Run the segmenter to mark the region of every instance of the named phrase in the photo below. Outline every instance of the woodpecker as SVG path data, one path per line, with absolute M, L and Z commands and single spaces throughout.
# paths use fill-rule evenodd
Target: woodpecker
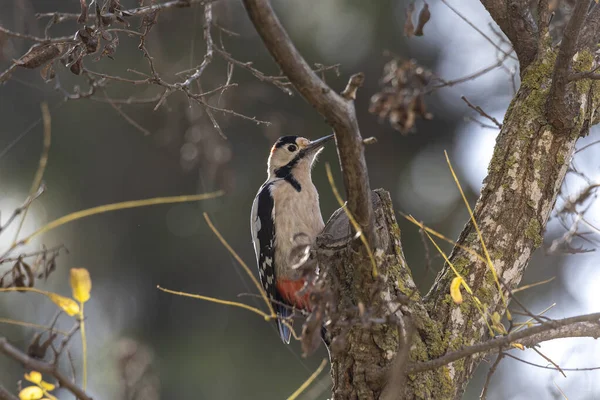
M 278 316 L 278 328 L 281 339 L 289 344 L 291 331 L 281 320 L 290 316 L 293 311 L 289 306 L 299 309 L 309 309 L 308 294 L 300 295 L 296 292 L 302 289 L 305 283 L 300 271 L 296 269 L 297 257 L 294 253 L 299 245 L 312 245 L 324 226 L 319 204 L 318 193 L 311 179 L 311 167 L 327 142 L 334 138 L 333 134 L 314 141 L 298 136 L 282 136 L 273 146 L 268 159 L 267 180 L 260 188 L 253 202 L 251 218 L 252 239 L 257 260 L 260 280 L 268 296 L 275 301 L 274 308 Z

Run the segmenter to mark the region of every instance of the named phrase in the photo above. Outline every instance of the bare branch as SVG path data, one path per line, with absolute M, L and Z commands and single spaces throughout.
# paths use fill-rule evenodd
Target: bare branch
M 567 84 L 569 80 L 568 77 L 572 59 L 577 49 L 578 38 L 585 20 L 587 11 L 592 0 L 578 0 L 570 19 L 565 28 L 563 37 L 555 64 L 546 112 L 547 119 L 555 128 L 560 129 L 568 128 L 573 123 L 572 119 L 568 118 L 565 112 L 566 103 L 565 101 Z
M 76 43 L 72 36 L 64 37 L 59 37 L 50 39 L 48 38 L 43 38 L 21 33 L 11 31 L 1 26 L 0 27 L 0 32 L 10 37 L 18 38 L 23 39 L 30 40 L 41 43 Z
M 203 26 L 204 38 L 206 42 L 206 53 L 202 62 L 193 74 L 187 78 L 185 82 L 182 83 L 182 87 L 189 88 L 191 84 L 195 81 L 200 78 L 205 69 L 210 63 L 212 61 L 213 53 L 213 41 L 211 33 L 211 28 L 213 19 L 212 12 L 212 3 L 205 4 L 204 15 L 204 24 Z
M 85 393 L 85 391 L 76 385 L 59 371 L 56 366 L 30 357 L 17 348 L 11 345 L 6 338 L 0 336 L 0 352 L 13 359 L 19 362 L 26 368 L 38 371 L 39 372 L 49 374 L 56 378 L 60 386 L 68 390 L 80 400 L 91 400 L 91 397 Z
M 488 372 L 481 395 L 480 396 L 480 400 L 486 400 L 490 382 L 492 377 L 496 370 L 500 362 L 504 357 L 507 354 L 503 353 L 505 352 L 499 351 L 498 355 L 495 361 L 492 365 Z
M 548 321 L 543 324 L 519 331 L 478 344 L 450 353 L 436 359 L 425 362 L 410 365 L 407 372 L 410 374 L 425 371 L 436 368 L 475 354 L 487 352 L 493 349 L 501 349 L 508 348 L 512 342 L 517 342 L 528 348 L 542 342 L 560 338 L 575 337 L 592 337 L 596 338 L 600 337 L 600 313 L 595 313 L 557 320 Z
M 531 62 L 535 59 L 537 52 L 537 39 L 538 35 L 537 28 L 529 10 L 527 1 L 521 0 L 480 0 L 494 20 L 511 42 L 517 54 L 520 65 L 521 74 Z
M 528 365 L 543 369 L 556 370 L 556 367 L 552 366 L 552 367 L 538 364 L 530 362 L 505 352 L 505 356 L 521 362 Z M 562 368 L 563 371 L 572 372 L 582 372 L 600 370 L 600 367 L 584 367 L 582 368 Z
M 539 350 L 536 347 L 532 347 L 532 351 L 533 350 L 539 355 L 551 364 L 566 378 L 566 374 L 565 373 L 557 363 L 556 363 L 551 359 L 545 355 Z
M 549 0 L 538 0 L 537 11 L 538 17 L 537 21 L 538 31 L 538 51 L 543 51 L 544 40 L 549 32 L 549 26 L 552 14 L 549 3 Z
M 244 0 L 244 4 L 249 16 L 266 47 L 289 80 L 305 99 L 309 103 L 321 114 L 335 131 L 337 148 L 343 173 L 349 212 L 357 219 L 369 243 L 373 244 L 375 239 L 373 210 L 371 202 L 371 193 L 364 153 L 364 147 L 356 118 L 353 101 L 340 96 L 318 77 L 296 49 L 274 12 L 268 0 Z
M 503 55 L 497 62 L 477 71 L 457 79 L 449 80 L 445 80 L 438 77 L 436 78 L 442 82 L 442 83 L 438 85 L 430 87 L 432 88 L 425 93 L 428 93 L 436 89 L 448 86 L 452 86 L 466 82 L 477 78 L 484 75 L 497 68 L 504 66 L 504 62 L 508 57 L 508 55 Z
M 535 59 L 538 49 L 538 28 L 531 14 L 528 0 L 507 0 L 507 19 L 509 30 L 506 34 L 510 40 L 514 47 L 519 59 L 521 70 L 522 71 Z
M 121 109 L 121 107 L 114 103 L 109 97 L 105 91 L 104 93 L 105 99 L 108 104 L 122 117 L 131 125 L 135 128 L 141 132 L 146 136 L 148 136 L 152 133 L 143 127 Z
M 510 57 L 516 60 L 517 58 L 513 55 L 509 54 L 512 53 L 503 49 L 497 44 L 487 35 L 467 18 L 463 15 L 455 8 L 449 4 L 446 0 L 441 0 L 449 9 L 470 26 L 475 30 L 485 39 L 491 44 L 506 57 Z M 492 18 L 496 19 L 490 10 L 488 9 L 492 15 Z M 487 9 L 486 1 L 482 1 L 483 2 Z
M 174 0 L 168 2 L 135 8 L 121 11 L 124 16 L 144 16 L 159 11 L 175 8 L 186 8 L 196 4 L 204 5 L 210 2 L 214 2 L 216 0 Z M 35 15 L 37 19 L 44 18 L 52 18 L 55 24 L 70 20 L 76 20 L 80 17 L 80 13 L 65 13 L 52 12 L 48 13 L 38 13 Z M 107 18 L 115 15 L 111 13 L 106 13 L 102 15 Z
M 502 128 L 502 124 L 495 118 L 486 113 L 480 106 L 475 106 L 471 103 L 469 101 L 465 96 L 461 96 L 461 99 L 472 109 L 479 113 L 481 116 L 486 118 L 493 122 L 500 130 Z
M 3 400 L 19 400 L 18 397 L 17 397 L 4 388 L 1 384 L 0 386 L 0 399 Z

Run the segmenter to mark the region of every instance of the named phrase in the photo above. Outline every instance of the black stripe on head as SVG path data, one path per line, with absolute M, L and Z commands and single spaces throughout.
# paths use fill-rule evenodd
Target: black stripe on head
M 287 182 L 298 192 L 302 191 L 301 190 L 301 186 L 299 182 L 295 179 L 291 173 L 292 170 L 304 155 L 304 153 L 301 149 L 296 156 L 287 164 L 275 170 L 275 176 L 279 178 L 283 178 Z M 273 150 L 280 148 L 289 144 L 297 144 L 297 140 L 300 136 L 284 136 L 280 137 L 273 147 Z
M 274 148 L 279 148 L 284 146 L 288 144 L 296 144 L 296 140 L 300 137 L 298 136 L 283 136 L 278 139 L 274 146 Z

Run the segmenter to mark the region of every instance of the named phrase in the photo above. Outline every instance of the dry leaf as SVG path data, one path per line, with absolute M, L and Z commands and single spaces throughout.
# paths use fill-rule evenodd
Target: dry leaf
M 81 10 L 80 16 L 78 18 L 77 22 L 80 24 L 86 23 L 88 7 L 86 1 L 87 0 L 80 0 L 80 4 Z
M 455 277 L 452 281 L 450 288 L 450 294 L 452 298 L 453 301 L 457 304 L 462 304 L 463 300 L 462 294 L 460 288 L 461 285 L 463 281 L 463 279 L 459 277 Z
M 37 68 L 58 57 L 61 52 L 58 46 L 51 44 L 46 44 L 44 45 L 36 45 L 32 46 L 28 52 L 19 59 L 15 61 L 15 65 L 19 66 L 24 68 L 33 69 Z
M 47 63 L 40 71 L 40 75 L 44 81 L 46 83 L 52 80 L 55 76 L 55 71 L 52 63 Z

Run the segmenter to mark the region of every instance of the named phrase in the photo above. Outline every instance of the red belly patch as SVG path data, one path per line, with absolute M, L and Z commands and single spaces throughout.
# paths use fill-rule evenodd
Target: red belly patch
M 296 293 L 303 288 L 305 283 L 304 279 L 294 280 L 283 279 L 279 279 L 276 283 L 277 290 L 285 302 L 299 309 L 304 309 L 310 311 L 309 300 L 309 293 L 300 294 Z

